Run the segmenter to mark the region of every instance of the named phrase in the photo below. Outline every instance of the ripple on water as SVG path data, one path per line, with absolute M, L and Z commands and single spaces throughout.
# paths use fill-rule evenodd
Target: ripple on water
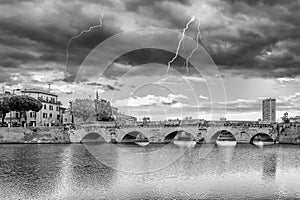
M 138 199 L 168 199 L 172 198 L 179 199 L 212 199 L 216 198 L 227 199 L 266 199 L 295 198 L 300 197 L 300 146 L 288 145 L 283 145 L 260 148 L 250 145 L 239 145 L 229 148 L 214 147 L 205 149 L 205 146 L 182 150 L 173 146 L 151 145 L 144 147 L 120 145 L 121 150 L 127 153 L 119 153 L 113 152 L 112 144 L 104 144 L 100 149 L 106 149 L 101 156 L 114 164 L 113 168 L 98 160 L 94 156 L 85 146 L 72 144 L 73 145 L 0 145 L 0 199 Z M 148 154 L 159 150 L 166 147 L 167 157 L 174 162 L 157 170 L 140 173 L 134 173 L 117 170 L 119 165 L 121 169 L 131 167 L 139 169 L 143 167 L 155 166 L 158 159 Z M 137 153 L 139 156 L 134 157 Z

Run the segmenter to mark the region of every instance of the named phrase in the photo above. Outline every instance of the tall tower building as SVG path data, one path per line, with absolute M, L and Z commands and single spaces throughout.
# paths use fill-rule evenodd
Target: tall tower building
M 276 99 L 269 98 L 262 101 L 262 115 L 263 121 L 272 122 L 276 122 Z

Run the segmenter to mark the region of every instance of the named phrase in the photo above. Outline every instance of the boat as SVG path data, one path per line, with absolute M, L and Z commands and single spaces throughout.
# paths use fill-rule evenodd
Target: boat
M 180 132 L 180 133 L 176 135 L 174 140 L 173 143 L 178 146 L 183 147 L 194 147 L 196 145 L 196 141 L 192 138 L 193 137 L 185 132 Z
M 201 138 L 196 141 L 198 143 L 196 144 L 201 144 L 205 143 L 205 138 Z
M 258 135 L 258 137 L 257 135 L 255 139 L 254 137 L 253 143 L 254 145 L 259 146 L 273 145 L 274 144 L 274 140 L 272 138 L 261 135 Z
M 118 143 L 116 139 L 112 138 L 110 142 L 110 143 L 115 144 L 117 144 Z
M 219 146 L 236 146 L 237 142 L 233 135 L 231 133 L 227 132 L 224 132 L 220 134 L 217 139 L 216 144 Z
M 142 146 L 146 146 L 150 143 L 148 139 L 149 138 L 146 138 L 143 134 L 139 134 L 139 136 L 138 134 L 135 140 L 135 143 L 138 145 Z

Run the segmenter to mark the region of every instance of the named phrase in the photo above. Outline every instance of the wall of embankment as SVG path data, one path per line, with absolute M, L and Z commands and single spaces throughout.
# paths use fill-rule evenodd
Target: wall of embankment
M 61 143 L 70 143 L 68 132 L 61 127 L 32 127 L 28 128 L 20 127 L 1 127 L 0 130 L 0 144 L 10 143 L 54 143 L 52 144 Z

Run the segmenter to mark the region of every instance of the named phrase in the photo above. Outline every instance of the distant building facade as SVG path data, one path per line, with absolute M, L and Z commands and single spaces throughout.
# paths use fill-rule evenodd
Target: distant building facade
M 74 123 L 73 122 L 73 115 L 72 115 L 70 110 L 66 110 L 62 115 L 62 123 L 63 125 L 68 124 Z
M 117 112 L 116 119 L 115 119 L 119 125 L 129 125 L 131 126 L 136 125 L 137 121 L 137 118 L 126 114 L 118 113 Z
M 55 94 L 48 91 L 37 89 L 26 89 L 21 91 L 22 95 L 25 95 L 38 99 L 43 105 L 42 109 L 38 112 L 31 111 L 27 112 L 27 122 L 33 124 L 33 123 L 37 125 L 44 126 L 48 126 L 51 124 L 57 124 L 61 122 L 61 118 L 62 118 L 61 114 L 62 110 L 60 109 L 61 105 L 61 103 L 58 99 L 58 95 Z
M 289 119 L 291 123 L 300 123 L 300 116 L 296 116 L 294 117 L 290 117 Z
M 276 122 L 276 99 L 270 98 L 263 100 L 262 103 L 262 120 L 266 122 Z

